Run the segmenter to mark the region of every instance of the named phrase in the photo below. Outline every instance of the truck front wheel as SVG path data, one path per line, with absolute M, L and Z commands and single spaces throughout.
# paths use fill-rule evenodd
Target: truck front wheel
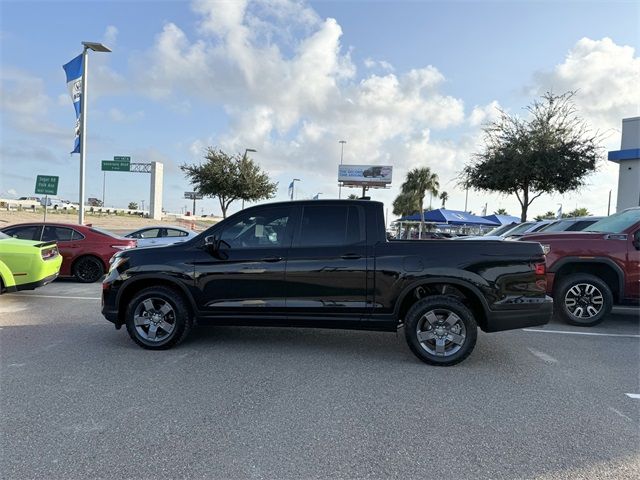
M 186 338 L 192 326 L 192 320 L 184 299 L 180 293 L 172 289 L 162 286 L 144 289 L 132 298 L 126 309 L 126 327 L 131 338 L 140 346 L 147 349 L 158 350 L 171 348 Z
M 470 355 L 474 348 L 477 338 L 477 324 L 471 311 L 458 299 L 448 296 L 430 296 L 420 300 L 411 307 L 405 319 L 405 334 L 408 345 L 414 354 L 421 360 L 431 365 L 446 366 L 457 364 Z

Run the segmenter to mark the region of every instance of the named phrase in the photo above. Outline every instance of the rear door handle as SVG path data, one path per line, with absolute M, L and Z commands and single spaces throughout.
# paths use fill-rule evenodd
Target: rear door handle
M 354 260 L 362 258 L 362 255 L 360 255 L 351 253 L 349 254 L 345 254 L 341 256 L 342 259 L 349 260 Z
M 262 258 L 262 261 L 265 262 L 273 263 L 281 261 L 284 258 L 277 256 L 270 256 Z

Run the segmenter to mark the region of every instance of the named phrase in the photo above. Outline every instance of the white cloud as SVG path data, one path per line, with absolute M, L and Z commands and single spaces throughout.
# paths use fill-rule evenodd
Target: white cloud
M 112 49 L 115 47 L 119 31 L 118 28 L 112 25 L 108 25 L 103 36 L 103 41 L 106 46 Z
M 374 69 L 378 68 L 384 71 L 392 72 L 396 70 L 395 69 L 392 64 L 384 60 L 374 60 L 370 58 L 366 58 L 363 62 L 366 68 L 370 69 Z
M 570 90 L 578 90 L 575 100 L 580 113 L 589 121 L 592 127 L 608 135 L 607 147 L 614 147 L 619 140 L 619 133 L 613 129 L 621 130 L 621 118 L 640 115 L 640 57 L 636 56 L 634 47 L 616 44 L 610 37 L 597 40 L 582 37 L 568 53 L 563 62 L 559 64 L 550 72 L 543 72 L 536 75 L 537 84 L 534 91 L 541 93 L 548 89 L 558 93 Z
M 9 126 L 20 132 L 28 134 L 46 135 L 61 138 L 73 131 L 73 125 L 70 120 L 69 131 L 62 129 L 51 122 L 48 118 L 49 109 L 53 103 L 52 99 L 45 93 L 45 85 L 43 79 L 30 74 L 22 70 L 8 66 L 3 66 L 0 75 L 0 85 L 2 92 L 0 96 L 0 109 L 3 120 Z
M 113 107 L 108 110 L 107 114 L 109 119 L 114 122 L 119 123 L 126 123 L 135 121 L 140 119 L 144 117 L 144 112 L 139 110 L 131 113 L 125 113 L 120 109 Z
M 496 120 L 499 116 L 500 110 L 501 108 L 498 102 L 495 100 L 484 106 L 475 106 L 472 111 L 468 119 L 470 126 L 477 127 L 489 122 Z

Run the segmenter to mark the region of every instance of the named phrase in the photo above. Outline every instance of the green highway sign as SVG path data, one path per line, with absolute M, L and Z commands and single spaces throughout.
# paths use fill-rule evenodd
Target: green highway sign
M 116 160 L 112 161 L 104 160 L 101 162 L 102 166 L 101 171 L 120 171 L 129 172 L 131 166 L 129 161 Z
M 35 194 L 52 195 L 57 195 L 58 188 L 59 178 L 58 176 L 53 176 L 37 175 L 35 190 Z
M 131 161 L 131 157 L 129 156 L 114 156 L 113 159 L 115 161 L 130 163 Z

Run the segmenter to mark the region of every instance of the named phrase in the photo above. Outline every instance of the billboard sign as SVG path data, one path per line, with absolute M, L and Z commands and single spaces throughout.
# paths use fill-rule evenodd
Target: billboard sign
M 366 165 L 339 165 L 338 181 L 346 185 L 354 185 L 363 186 L 367 185 L 376 186 L 386 186 L 392 182 L 392 166 Z

